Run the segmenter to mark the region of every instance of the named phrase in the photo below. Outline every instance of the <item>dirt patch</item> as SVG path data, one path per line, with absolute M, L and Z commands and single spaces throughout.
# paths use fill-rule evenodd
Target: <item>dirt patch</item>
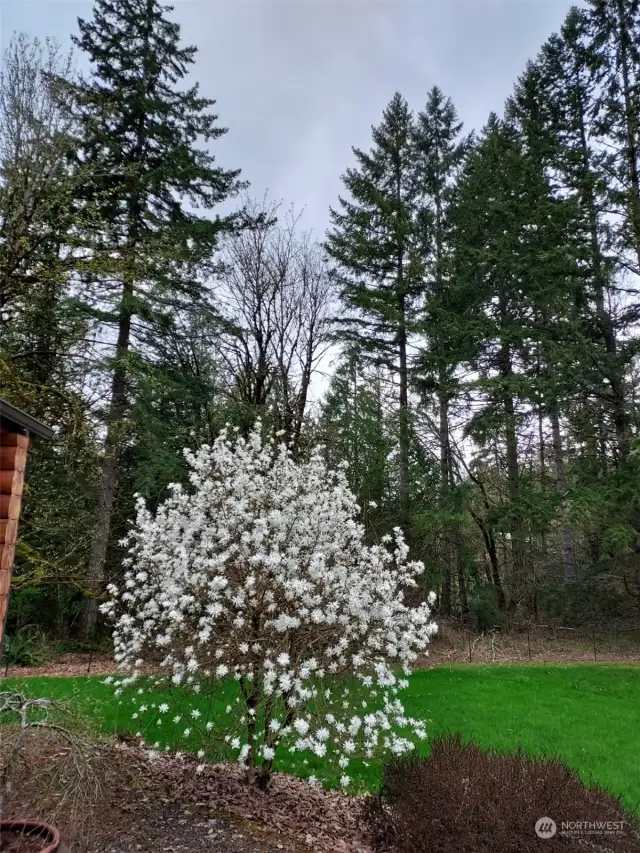
M 428 655 L 420 659 L 418 668 L 464 663 L 483 664 L 531 664 L 613 663 L 640 664 L 640 629 L 619 631 L 592 630 L 586 632 L 568 628 L 542 627 L 533 627 L 529 630 L 495 631 L 483 634 L 462 628 L 456 624 L 444 622 L 439 625 L 439 629 L 430 646 Z
M 418 669 L 455 663 L 494 664 L 537 663 L 561 664 L 602 662 L 609 663 L 640 664 L 640 629 L 615 631 L 611 630 L 580 631 L 567 628 L 534 627 L 529 631 L 491 632 L 484 635 L 465 629 L 454 623 L 442 622 L 431 644 L 428 655 L 419 660 Z M 46 665 L 34 667 L 13 667 L 0 671 L 0 677 L 20 677 L 110 675 L 117 673 L 116 664 L 108 654 L 71 653 L 60 656 Z
M 12 677 L 65 676 L 100 675 L 107 675 L 115 673 L 118 668 L 109 654 L 102 654 L 98 656 L 87 653 L 69 653 L 57 657 L 48 663 L 39 666 L 27 667 L 16 666 L 7 668 L 3 667 L 0 673 L 0 677 Z

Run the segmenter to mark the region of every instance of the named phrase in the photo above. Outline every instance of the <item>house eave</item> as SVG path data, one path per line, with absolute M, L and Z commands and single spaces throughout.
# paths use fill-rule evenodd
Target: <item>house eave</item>
M 8 432 L 25 434 L 34 437 L 50 440 L 54 435 L 54 430 L 35 418 L 0 397 L 0 428 Z

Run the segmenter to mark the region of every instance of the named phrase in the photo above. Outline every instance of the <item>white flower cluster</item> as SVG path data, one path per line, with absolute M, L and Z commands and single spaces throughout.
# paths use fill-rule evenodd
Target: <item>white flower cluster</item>
M 399 754 L 414 748 L 410 737 L 426 738 L 423 721 L 407 718 L 397 693 L 408 683 L 391 669 L 400 666 L 406 676 L 417 655 L 424 652 L 435 627 L 426 604 L 411 608 L 404 602 L 404 590 L 415 585 L 423 564 L 407 561 L 408 547 L 399 528 L 380 545 L 366 545 L 363 526 L 357 521 L 359 509 L 342 473 L 327 470 L 320 447 L 305 461 L 296 461 L 285 446 L 262 441 L 259 421 L 246 439 L 223 431 L 213 445 L 185 455 L 191 469 L 191 490 L 175 485 L 154 516 L 139 498 L 136 524 L 126 541 L 129 548 L 123 585 L 109 588 L 111 599 L 102 609 L 113 617 L 116 660 L 127 674 L 117 691 L 137 680 L 143 665 L 160 657 L 167 680 L 155 679 L 151 689 L 179 695 L 173 724 L 187 737 L 196 733 L 204 738 L 227 726 L 226 743 L 257 778 L 268 778 L 277 750 L 308 751 L 340 766 L 342 785 L 350 783 L 345 770 L 354 757 L 371 758 L 381 749 Z M 236 681 L 225 721 L 207 711 L 206 694 Z M 169 706 L 165 701 L 156 708 L 165 722 Z M 185 711 L 185 695 L 195 700 Z

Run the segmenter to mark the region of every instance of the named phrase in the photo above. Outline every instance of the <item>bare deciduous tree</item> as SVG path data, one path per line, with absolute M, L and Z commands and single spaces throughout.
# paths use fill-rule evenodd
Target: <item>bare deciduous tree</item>
M 247 202 L 247 211 L 256 224 L 228 240 L 226 247 L 223 269 L 218 285 L 221 333 L 217 344 L 220 354 L 232 377 L 233 394 L 254 412 L 272 403 L 277 423 L 294 447 L 298 445 L 307 407 L 312 379 L 330 345 L 329 318 L 332 301 L 332 286 L 321 248 L 308 234 L 298 230 L 299 218 L 291 209 L 278 221 L 279 204 Z
M 69 145 L 69 121 L 61 110 L 60 94 L 52 80 L 70 77 L 72 69 L 71 54 L 64 55 L 56 40 L 47 39 L 44 43 L 20 33 L 14 35 L 3 57 L 3 68 L 0 74 L 0 311 L 4 320 L 16 309 L 26 290 L 34 286 L 42 287 L 48 271 L 56 269 L 61 242 L 71 223 L 72 211 L 72 187 L 65 161 Z

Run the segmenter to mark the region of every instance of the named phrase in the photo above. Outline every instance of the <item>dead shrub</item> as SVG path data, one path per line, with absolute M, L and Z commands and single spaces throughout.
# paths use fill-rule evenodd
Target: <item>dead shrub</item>
M 97 808 L 103 805 L 110 791 L 124 782 L 132 782 L 137 778 L 139 761 L 110 743 L 96 738 L 88 729 L 86 723 L 65 704 L 46 699 L 32 698 L 16 692 L 0 692 L 0 810 L 3 818 L 24 818 L 41 820 L 65 829 L 65 840 L 86 841 L 92 835 Z
M 638 853 L 640 846 L 639 825 L 636 816 L 624 808 L 620 800 L 597 787 L 587 787 L 560 760 L 539 758 L 521 753 L 510 755 L 486 751 L 471 743 L 464 743 L 459 735 L 448 735 L 434 740 L 430 757 L 409 757 L 396 760 L 385 767 L 380 795 L 367 799 L 363 811 L 364 824 L 375 850 L 402 853 L 521 853 L 548 851 L 609 851 L 617 853 Z M 624 821 L 618 835 L 610 829 L 606 834 L 581 830 L 568 835 L 561 822 L 591 822 Z M 543 817 L 552 818 L 558 826 L 554 837 L 541 839 L 535 833 L 536 822 Z

